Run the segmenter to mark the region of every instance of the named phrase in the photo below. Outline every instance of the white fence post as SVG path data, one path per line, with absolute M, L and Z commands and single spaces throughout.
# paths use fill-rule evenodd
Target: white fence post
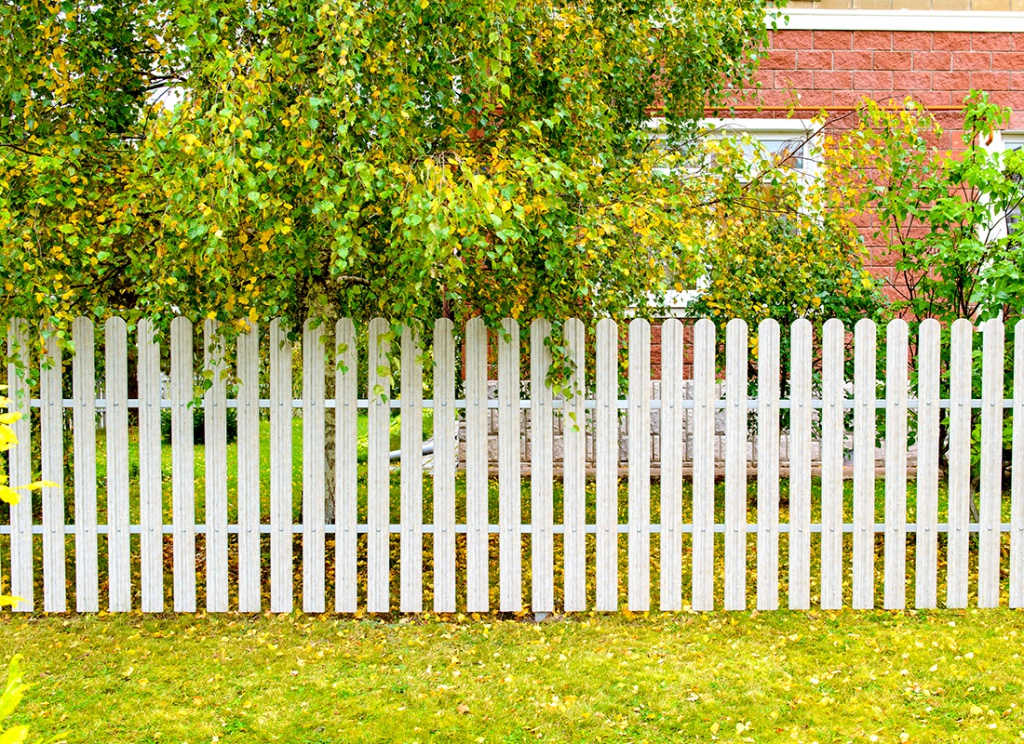
M 725 471 L 725 610 L 746 610 L 747 506 L 747 398 L 748 329 L 746 322 L 740 319 L 731 319 L 726 326 L 726 394 Z
M 790 508 L 789 531 L 789 609 L 810 609 L 810 574 L 811 493 L 812 389 L 813 330 L 810 320 L 803 318 L 795 321 L 791 328 L 790 431 L 788 446 L 790 460 L 789 491 Z
M 618 326 L 611 319 L 602 319 L 596 325 L 596 408 L 595 423 L 596 453 L 596 598 L 595 609 L 599 611 L 614 611 L 618 609 L 618 366 Z
M 551 322 L 537 318 L 531 325 L 530 355 L 531 359 L 530 383 L 531 389 L 530 425 L 531 445 L 530 449 L 531 465 L 531 513 L 532 531 L 530 539 L 532 562 L 532 586 L 531 605 L 534 612 L 552 612 L 554 608 L 553 561 L 553 439 L 552 392 L 546 380 L 552 361 L 552 356 L 547 344 L 551 334 Z
M 99 611 L 98 582 L 97 497 L 96 464 L 97 455 L 96 434 L 95 334 L 92 321 L 81 316 L 72 323 L 72 336 L 75 347 L 73 363 L 73 477 L 75 492 L 76 608 L 78 612 L 95 612 Z
M 661 336 L 660 403 L 661 459 L 660 482 L 661 493 L 660 574 L 660 609 L 664 611 L 680 610 L 682 606 L 682 469 L 684 454 L 683 383 L 684 349 L 683 326 L 678 319 L 669 319 L 662 325 Z
M 693 387 L 694 415 L 693 420 L 693 462 L 692 591 L 691 608 L 696 611 L 712 610 L 714 606 L 714 482 L 715 471 L 714 437 L 715 425 L 715 326 L 710 320 L 702 319 L 695 324 L 694 340 Z
M 585 385 L 585 327 L 579 319 L 566 320 L 563 328 L 568 359 L 572 372 L 564 402 L 562 426 L 564 447 L 563 470 L 564 611 L 580 611 L 586 609 L 586 573 L 585 530 L 586 508 L 585 463 L 586 432 Z
M 853 576 L 853 609 L 874 609 L 875 482 L 876 390 L 877 370 L 876 347 L 876 330 L 874 322 L 864 318 L 855 325 L 854 429 Z
M 279 318 L 270 323 L 269 335 L 270 383 L 270 527 L 270 612 L 291 613 L 293 605 L 293 485 L 292 425 L 293 421 L 292 400 L 292 347 L 287 338 L 288 333 Z
M 908 326 L 901 318 L 890 321 L 887 327 L 885 459 L 884 606 L 887 609 L 904 609 L 906 602 L 906 561 L 907 459 L 908 345 Z
M 498 461 L 499 495 L 499 567 L 500 611 L 505 612 L 519 612 L 522 608 L 522 548 L 520 418 L 520 361 L 519 326 L 515 320 L 507 319 L 502 322 L 503 337 L 499 335 L 498 348 Z
M 303 406 L 302 429 L 302 479 L 303 589 L 303 612 L 323 612 L 326 606 L 325 587 L 325 518 L 326 492 L 325 471 L 326 467 L 325 446 L 325 360 L 324 325 L 308 318 L 303 324 L 302 353 Z
M 779 425 L 780 373 L 780 328 L 776 320 L 767 319 L 761 321 L 758 328 L 758 358 L 757 381 L 758 417 L 757 452 L 757 610 L 773 610 L 778 608 L 779 582 Z
M 129 483 L 128 355 L 127 350 L 127 325 L 121 318 L 114 317 L 107 320 L 105 326 L 106 408 L 104 413 L 106 428 L 108 582 L 108 605 L 111 612 L 125 612 L 131 610 L 131 561 Z
M 937 320 L 929 319 L 920 324 L 918 349 L 917 468 L 916 516 L 917 530 L 916 535 L 915 574 L 916 578 L 915 603 L 916 608 L 935 608 L 937 604 L 938 503 L 939 455 L 939 396 L 940 326 Z
M 631 611 L 647 611 L 650 607 L 650 527 L 651 523 L 650 504 L 651 421 L 650 324 L 645 319 L 634 319 L 629 326 L 628 449 L 628 606 Z

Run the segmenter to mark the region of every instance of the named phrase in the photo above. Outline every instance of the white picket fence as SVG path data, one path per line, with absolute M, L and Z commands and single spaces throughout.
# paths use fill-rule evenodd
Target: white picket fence
M 213 383 L 202 398 L 206 431 L 204 524 L 197 524 L 191 401 L 194 395 L 193 326 L 180 317 L 170 325 L 170 369 L 164 369 L 151 325 L 143 320 L 134 331 L 138 399 L 129 399 L 129 328 L 115 317 L 105 324 L 105 399 L 96 400 L 94 324 L 82 318 L 73 325 L 72 398 L 64 399 L 60 351 L 51 343 L 36 395 L 9 367 L 9 391 L 22 414 L 8 468 L 14 484 L 40 477 L 64 485 L 64 426 L 73 422 L 74 525 L 66 524 L 63 487 L 23 498 L 0 533 L 9 536 L 10 591 L 24 599 L 17 611 L 33 611 L 40 535 L 43 610 L 67 610 L 68 537 L 74 536 L 74 595 L 78 612 L 101 609 L 101 539 L 105 541 L 107 608 L 127 612 L 137 596 L 143 613 L 165 611 L 165 543 L 173 545 L 170 594 L 174 611 L 197 610 L 197 534 L 205 536 L 205 607 L 210 612 L 262 610 L 261 537 L 269 534 L 269 610 L 292 611 L 295 536 L 301 536 L 301 609 L 314 614 L 328 610 L 328 568 L 333 568 L 334 611 L 424 610 L 424 534 L 431 534 L 433 611 L 503 612 L 588 610 L 588 577 L 594 610 L 616 611 L 625 597 L 629 610 L 644 611 L 652 605 L 652 574 L 657 572 L 661 610 L 712 610 L 720 596 L 726 610 L 758 609 L 776 609 L 783 591 L 793 609 L 822 608 L 875 608 L 877 576 L 884 576 L 884 608 L 907 606 L 908 548 L 913 548 L 913 607 L 935 607 L 944 582 L 946 607 L 966 607 L 973 584 L 979 607 L 1024 605 L 1024 414 L 1024 325 L 1016 325 L 1012 399 L 1004 399 L 1004 327 L 994 320 L 983 327 L 982 398 L 971 399 L 973 325 L 964 319 L 952 324 L 950 397 L 940 399 L 940 325 L 921 323 L 918 357 L 908 359 L 908 325 L 897 319 L 886 328 L 885 377 L 878 380 L 876 328 L 869 320 L 855 325 L 855 379 L 844 380 L 845 328 L 835 319 L 824 324 L 821 347 L 815 351 L 811 323 L 800 320 L 791 327 L 791 397 L 779 399 L 780 326 L 767 320 L 757 330 L 758 396 L 748 398 L 748 327 L 734 320 L 726 328 L 724 386 L 716 371 L 716 329 L 710 321 L 697 321 L 687 350 L 683 323 L 670 319 L 661 326 L 661 399 L 651 400 L 651 325 L 640 319 L 628 325 L 628 381 L 619 381 L 619 325 L 602 319 L 590 333 L 596 356 L 596 394 L 556 400 L 547 385 L 549 322 L 537 319 L 530 327 L 529 400 L 522 400 L 520 333 L 516 320 L 503 321 L 505 333 L 489 335 L 497 347 L 497 398 L 488 397 L 488 331 L 479 319 L 464 328 L 464 358 L 447 319 L 433 328 L 432 400 L 423 400 L 423 365 L 417 340 L 406 329 L 399 343 L 401 396 L 391 400 L 386 365 L 390 324 L 379 318 L 368 324 L 368 380 L 357 380 L 356 325 L 343 319 L 333 328 L 338 365 L 325 365 L 325 326 L 302 328 L 302 398 L 293 400 L 293 349 L 277 320 L 269 327 L 269 399 L 259 398 L 260 330 L 242 336 L 230 357 L 241 383 L 237 399 L 227 400 L 215 322 L 205 322 L 202 342 Z M 595 519 L 589 522 L 582 426 L 564 426 L 562 523 L 556 523 L 551 424 L 558 415 L 594 426 L 597 452 Z M 455 442 L 458 426 L 466 427 L 465 504 L 457 504 L 456 448 L 438 445 L 433 456 L 431 519 L 423 515 L 422 412 L 433 407 L 434 442 Z M 401 409 L 400 518 L 390 514 L 389 424 L 392 409 Z M 160 407 L 172 409 L 171 523 L 165 525 L 161 467 Z M 790 408 L 789 520 L 780 522 L 779 409 Z M 490 524 L 487 415 L 495 407 L 499 413 L 498 520 Z M 237 522 L 229 525 L 226 408 L 237 407 Z M 336 417 L 335 524 L 325 523 L 325 421 Z M 714 416 L 725 408 L 724 522 L 715 520 Z M 981 409 L 979 523 L 969 522 L 971 491 L 971 409 Z M 1002 430 L 1006 408 L 1014 421 L 1010 522 L 1003 524 Z M 942 409 L 950 410 L 947 522 L 940 523 L 939 421 Z M 579 320 L 563 326 L 578 390 L 586 389 L 583 360 L 588 332 Z M 660 521 L 652 524 L 651 410 L 661 416 Z M 693 416 L 692 520 L 684 523 L 683 411 Z M 259 409 L 270 408 L 269 514 L 261 506 Z M 628 519 L 619 520 L 618 421 L 628 416 Z M 821 416 L 820 521 L 812 522 L 811 421 Z M 530 524 L 522 523 L 521 412 L 530 418 Z M 876 414 L 885 415 L 884 515 L 875 512 Z M 756 520 L 749 521 L 747 446 L 751 411 L 757 418 Z M 298 494 L 292 483 L 292 423 L 296 407 L 302 415 L 302 482 Z M 106 412 L 106 485 L 98 491 L 96 409 Z M 844 452 L 853 442 L 853 522 L 844 521 Z M 129 408 L 138 408 L 138 487 L 129 476 Z M 33 331 L 21 320 L 10 328 L 10 344 L 26 366 Z M 357 462 L 358 410 L 368 409 L 368 460 L 364 471 Z M 908 417 L 916 416 L 917 473 L 908 473 Z M 496 534 L 498 603 L 491 607 L 491 536 Z M 916 478 L 916 519 L 907 522 L 907 478 Z M 33 419 L 38 414 L 41 462 L 31 462 Z M 818 359 L 822 375 L 821 397 L 813 397 L 812 364 Z M 366 522 L 358 520 L 357 491 L 365 477 Z M 464 399 L 456 399 L 457 355 L 464 375 Z M 106 492 L 106 524 L 98 523 L 97 498 Z M 393 534 L 399 543 L 399 575 L 391 569 Z M 969 571 L 972 535 L 977 535 L 976 574 Z M 335 398 L 325 399 L 326 374 L 334 374 Z M 920 375 L 916 392 L 907 383 L 912 362 Z M 877 535 L 884 545 L 882 568 L 875 567 Z M 651 534 L 658 534 L 657 562 L 652 566 Z M 532 583 L 524 587 L 524 560 L 528 557 Z M 843 415 L 852 407 L 854 424 L 847 432 Z M 939 548 L 945 549 L 945 573 L 940 577 Z M 398 607 L 392 603 L 392 580 L 398 583 Z M 620 552 L 625 549 L 626 569 L 620 578 Z M 41 497 L 41 520 L 32 518 Z

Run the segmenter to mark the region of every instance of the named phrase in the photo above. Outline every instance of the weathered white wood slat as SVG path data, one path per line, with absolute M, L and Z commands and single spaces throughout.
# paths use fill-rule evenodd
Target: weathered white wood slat
M 993 608 L 1000 606 L 1000 565 L 1002 470 L 1004 359 L 1004 326 L 1000 319 L 992 319 L 985 323 L 983 329 L 983 365 L 982 376 L 981 447 L 979 508 L 978 607 Z
M 400 543 L 400 608 L 402 612 L 421 612 L 423 603 L 423 511 L 422 474 L 423 424 L 423 391 L 422 350 L 418 335 L 406 325 L 401 334 L 401 432 L 400 515 L 401 530 Z
M 907 491 L 908 365 L 908 325 L 903 319 L 894 319 L 887 327 L 885 457 L 885 520 L 886 528 L 884 540 L 884 608 L 889 609 L 904 609 L 906 604 L 906 529 Z
M 811 464 L 813 327 L 809 320 L 802 318 L 794 322 L 791 328 L 790 428 L 788 445 L 790 470 L 789 479 L 789 497 L 790 507 L 788 540 L 789 558 L 789 609 L 810 609 L 810 603 Z
M 322 612 L 326 609 L 325 580 L 325 520 L 326 492 L 325 473 L 326 467 L 325 444 L 325 358 L 326 350 L 323 324 L 308 318 L 304 323 L 302 345 L 303 402 L 302 453 L 303 460 L 302 479 L 303 581 L 302 592 L 304 613 Z
M 438 319 L 434 326 L 434 363 L 433 382 L 435 407 L 433 413 L 434 441 L 433 502 L 433 516 L 435 528 L 433 533 L 434 611 L 447 613 L 456 611 L 456 551 L 455 528 L 456 497 L 455 486 L 458 439 L 458 417 L 455 408 L 455 362 L 454 325 L 450 319 Z
M 586 500 L 585 465 L 586 447 L 585 376 L 585 327 L 579 319 L 568 319 L 563 326 L 568 361 L 572 366 L 568 396 L 565 401 L 563 424 L 564 458 L 563 480 L 564 564 L 564 611 L 581 611 L 586 609 L 586 562 L 585 539 Z
M 162 484 L 161 416 L 162 386 L 159 345 L 156 341 L 155 330 L 151 321 L 144 319 L 137 324 L 138 360 L 137 372 L 139 395 L 139 457 L 141 588 L 141 604 L 143 612 L 164 612 L 164 580 Z
M 618 351 L 618 327 L 612 319 L 602 319 L 596 325 L 596 410 L 595 423 L 596 455 L 596 611 L 614 611 L 618 609 Z
M 747 324 L 741 318 L 728 321 L 726 329 L 726 416 L 725 451 L 725 610 L 742 610 L 746 608 L 746 563 L 747 481 L 746 477 L 747 413 L 747 354 L 748 332 Z
M 390 481 L 389 477 L 391 376 L 387 358 L 390 351 L 390 325 L 383 318 L 375 318 L 369 323 L 368 356 L 368 397 L 369 401 L 368 422 L 368 497 L 367 610 L 374 613 L 390 611 Z
M 552 362 L 551 352 L 546 343 L 551 334 L 551 323 L 544 319 L 535 319 L 531 325 L 530 352 L 530 443 L 531 520 L 533 528 L 530 538 L 532 570 L 531 608 L 535 612 L 550 612 L 554 611 L 553 556 L 553 444 L 552 391 L 547 382 L 547 375 Z
M 106 435 L 107 536 L 108 552 L 108 607 L 111 612 L 125 612 L 131 610 L 131 589 L 132 585 L 130 543 L 129 474 L 128 368 L 127 345 L 127 327 L 124 319 L 113 317 L 105 322 L 105 397 L 108 405 L 105 411 Z
M 855 324 L 854 418 L 853 573 L 853 609 L 874 609 L 875 478 L 876 396 L 877 364 L 876 346 L 877 340 L 875 323 L 868 319 L 862 319 Z
M 1012 435 L 1011 492 L 1009 590 L 1009 606 L 1015 609 L 1024 607 L 1024 319 L 1015 324 L 1014 336 Z
M 470 320 L 466 326 L 466 508 L 467 530 L 467 611 L 472 612 L 485 612 L 489 610 L 488 507 L 487 397 L 487 330 L 483 320 L 478 317 Z
M 225 350 L 217 321 L 206 319 L 203 325 L 204 374 L 208 375 L 209 386 L 204 392 L 205 472 L 205 520 L 207 528 L 205 536 L 206 566 L 206 607 L 208 612 L 228 612 L 228 551 L 227 528 L 228 516 L 227 479 L 226 368 Z
M 239 612 L 259 612 L 261 608 L 261 567 L 260 528 L 261 520 L 260 497 L 259 366 L 259 327 L 250 321 L 247 332 L 239 335 L 236 350 L 237 375 L 239 379 L 237 421 L 238 542 L 238 584 Z
M 357 583 L 358 455 L 357 451 L 358 425 L 357 399 L 358 395 L 358 352 L 355 326 L 351 319 L 341 318 L 335 325 L 335 399 L 335 521 L 336 525 L 335 546 L 335 608 L 336 612 L 353 613 L 357 610 Z
M 59 485 L 42 490 L 43 557 L 43 588 L 44 612 L 64 612 L 66 608 L 66 566 L 65 541 L 63 415 L 62 374 L 62 354 L 54 336 L 45 341 L 45 355 L 41 366 L 40 381 L 41 412 L 40 417 L 41 467 L 41 479 Z
M 293 606 L 293 519 L 292 400 L 292 347 L 287 337 L 289 331 L 278 318 L 271 321 L 269 333 L 270 383 L 270 518 L 271 531 L 270 548 L 270 612 L 291 613 Z
M 693 393 L 694 405 L 693 446 L 693 492 L 692 591 L 691 606 L 694 611 L 706 611 L 714 608 L 714 467 L 715 463 L 714 442 L 715 420 L 715 327 L 711 320 L 701 319 L 695 324 L 694 341 L 694 372 Z
M 757 456 L 758 462 L 757 485 L 757 610 L 773 610 L 778 609 L 779 582 L 779 430 L 780 366 L 780 328 L 777 320 L 765 319 L 758 326 L 758 364 L 757 381 L 758 415 Z
M 967 606 L 968 583 L 968 529 L 970 492 L 971 398 L 973 327 L 969 320 L 959 319 L 952 324 L 951 336 L 950 392 L 949 466 L 947 558 L 947 608 L 963 608 Z
M 518 322 L 506 318 L 502 323 L 503 333 L 498 342 L 498 457 L 499 479 L 499 602 L 501 612 L 519 612 L 522 608 L 522 545 L 520 419 L 520 351 Z
M 650 609 L 650 542 L 651 506 L 650 502 L 651 420 L 651 376 L 650 372 L 651 340 L 650 323 L 643 319 L 634 319 L 629 326 L 628 454 L 628 523 L 629 527 L 628 550 L 628 606 L 631 611 L 645 612 Z
M 14 486 L 30 483 L 32 479 L 31 452 L 32 424 L 31 391 L 21 374 L 28 375 L 30 362 L 28 324 L 23 319 L 15 319 L 11 322 L 8 338 L 8 352 L 10 361 L 8 366 L 7 395 L 11 401 L 9 411 L 22 414 L 20 419 L 11 426 L 19 444 L 8 452 L 9 482 Z M 31 612 L 34 608 L 33 525 L 33 501 L 36 495 L 30 491 L 22 491 L 19 503 L 10 506 L 11 546 L 11 594 L 22 599 L 12 609 L 17 612 Z
M 821 465 L 822 469 L 821 592 L 821 609 L 842 609 L 843 541 L 843 506 L 844 372 L 844 326 L 838 319 L 829 319 L 823 327 L 822 369 L 823 385 L 822 440 Z
M 73 362 L 73 473 L 75 492 L 75 548 L 76 608 L 78 612 L 95 612 L 99 611 L 96 464 L 96 438 L 95 333 L 92 321 L 80 316 L 72 323 L 72 337 L 75 347 Z
M 178 317 L 172 321 L 170 330 L 171 352 L 170 399 L 172 410 L 172 501 L 173 547 L 173 603 L 175 612 L 195 612 L 196 603 L 195 498 L 193 395 L 193 326 L 186 318 Z
M 916 508 L 916 521 L 918 528 L 915 537 L 915 607 L 920 608 L 935 608 L 937 604 L 938 499 L 939 459 L 939 396 L 940 328 L 938 321 L 929 318 L 920 324 L 917 356 L 918 374 Z
M 660 610 L 673 611 L 682 609 L 682 468 L 684 455 L 683 388 L 684 344 L 682 323 L 676 319 L 668 319 L 661 327 L 661 361 L 660 378 L 661 406 L 660 413 L 661 451 L 660 488 L 661 493 L 660 574 Z

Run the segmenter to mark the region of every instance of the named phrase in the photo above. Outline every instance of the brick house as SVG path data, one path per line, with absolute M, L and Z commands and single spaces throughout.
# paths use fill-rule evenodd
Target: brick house
M 797 105 L 796 115 L 810 118 L 823 109 L 835 116 L 847 112 L 866 95 L 882 102 L 911 96 L 932 111 L 946 132 L 944 146 L 955 148 L 961 145 L 962 101 L 970 89 L 986 89 L 993 102 L 1014 109 L 1008 126 L 990 147 L 1019 147 L 1024 145 L 1024 0 L 791 0 L 785 11 L 787 16 L 770 36 L 770 46 L 756 76 L 761 89 L 740 91 L 731 102 L 736 106 L 732 128 L 747 129 L 755 136 L 777 140 L 802 133 L 805 123 L 784 117 L 791 106 Z M 875 276 L 892 279 L 891 259 L 880 250 L 873 250 L 867 264 Z

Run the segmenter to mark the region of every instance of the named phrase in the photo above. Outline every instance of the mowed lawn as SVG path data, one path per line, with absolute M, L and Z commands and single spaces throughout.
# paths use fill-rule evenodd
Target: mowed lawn
M 66 730 L 68 742 L 528 742 L 658 742 L 721 741 L 851 742 L 1019 741 L 1024 735 L 1023 613 L 1003 609 L 904 613 L 737 613 L 573 616 L 541 622 L 493 617 L 341 619 L 337 616 L 11 617 L 0 618 L 0 656 L 25 653 L 28 679 L 36 684 L 15 717 L 41 735 Z

